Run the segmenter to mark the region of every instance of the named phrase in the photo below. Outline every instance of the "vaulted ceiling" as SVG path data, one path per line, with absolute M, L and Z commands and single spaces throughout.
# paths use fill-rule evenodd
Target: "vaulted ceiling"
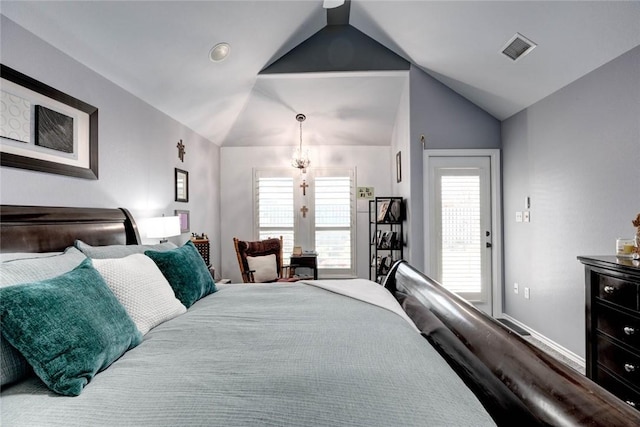
M 321 0 L 293 1 L 66 1 L 47 2 L 2 0 L 1 13 L 62 51 L 217 144 L 225 146 L 295 145 L 297 138 L 296 112 L 308 115 L 304 126 L 305 140 L 314 145 L 348 144 L 388 145 L 402 92 L 406 84 L 406 71 L 348 72 L 332 73 L 318 72 L 259 74 L 263 70 L 327 25 L 327 12 Z M 348 24 L 447 85 L 500 120 L 505 119 L 640 44 L 640 1 L 378 1 L 352 0 Z M 528 55 L 514 63 L 499 52 L 517 31 L 539 45 Z M 231 44 L 230 56 L 222 62 L 211 62 L 208 51 L 219 41 Z M 343 54 L 349 46 L 337 46 Z

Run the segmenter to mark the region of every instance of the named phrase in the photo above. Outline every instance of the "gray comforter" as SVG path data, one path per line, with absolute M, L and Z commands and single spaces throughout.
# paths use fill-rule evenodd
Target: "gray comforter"
M 370 304 L 300 283 L 293 284 L 222 285 L 218 292 L 197 302 L 186 314 L 160 325 L 147 334 L 143 343 L 97 375 L 78 397 L 62 397 L 49 392 L 38 379 L 33 378 L 3 390 L 1 401 L 1 426 L 270 426 L 471 426 L 494 425 L 492 420 L 475 397 L 424 338 L 398 315 Z

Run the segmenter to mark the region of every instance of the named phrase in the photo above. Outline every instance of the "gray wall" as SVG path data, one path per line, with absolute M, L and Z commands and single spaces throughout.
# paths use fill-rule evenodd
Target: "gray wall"
M 407 71 L 407 77 L 400 100 L 391 141 L 391 152 L 389 168 L 391 172 L 390 177 L 391 191 L 390 195 L 396 196 L 400 196 L 406 199 L 407 207 L 409 202 L 411 187 L 411 175 L 412 171 L 411 167 L 410 136 L 410 80 Z M 415 245 L 419 247 L 423 244 L 420 238 L 415 243 L 411 236 L 413 223 L 408 212 L 408 217 L 403 227 L 403 244 L 405 245 L 403 253 L 403 258 L 413 265 L 416 265 L 413 254 Z M 396 166 L 396 153 L 401 152 L 401 182 L 397 183 Z M 386 194 L 379 194 L 380 197 Z
M 5 204 L 19 204 L 98 207 L 124 207 L 129 209 L 137 220 L 161 214 L 173 215 L 174 209 L 189 210 L 191 215 L 191 231 L 206 232 L 212 240 L 212 264 L 219 265 L 219 200 L 219 147 L 147 104 L 43 41 L 2 15 L 0 39 L 1 62 L 6 65 L 55 88 L 99 108 L 99 180 L 95 181 L 4 167 L 0 168 L 0 203 Z M 190 179 L 190 203 L 174 202 L 174 167 L 188 170 Z M 181 138 L 186 146 L 185 163 L 178 160 L 176 144 Z M 185 242 L 190 235 L 186 234 L 172 240 L 177 243 Z
M 425 226 L 424 221 L 424 212 L 428 198 L 424 197 L 423 182 L 423 148 L 419 137 L 425 135 L 427 149 L 477 149 L 500 148 L 501 142 L 499 121 L 483 110 L 412 64 L 410 71 L 410 134 L 409 147 L 410 177 L 411 181 L 409 195 L 403 195 L 407 200 L 407 214 L 410 221 L 411 261 L 416 268 L 424 271 L 424 261 L 428 248 L 424 241 Z M 422 244 L 417 244 L 418 239 Z
M 631 221 L 640 211 L 640 61 L 639 46 L 503 122 L 502 127 L 503 161 L 504 256 L 506 297 L 504 309 L 506 313 L 578 355 L 584 357 L 585 337 L 584 267 L 575 259 L 579 255 L 613 255 L 616 237 L 635 235 Z M 515 212 L 524 210 L 524 198 L 531 196 L 531 223 L 515 223 Z M 531 288 L 531 300 L 523 299 L 524 286 Z M 513 293 L 513 282 L 519 282 L 520 294 Z

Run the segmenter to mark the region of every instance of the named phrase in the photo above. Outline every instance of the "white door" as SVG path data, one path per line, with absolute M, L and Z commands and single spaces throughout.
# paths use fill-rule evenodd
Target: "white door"
M 493 315 L 492 275 L 492 259 L 493 243 L 491 189 L 491 156 L 429 156 L 429 170 L 430 256 L 430 275 L 448 289 L 469 301 L 489 315 Z

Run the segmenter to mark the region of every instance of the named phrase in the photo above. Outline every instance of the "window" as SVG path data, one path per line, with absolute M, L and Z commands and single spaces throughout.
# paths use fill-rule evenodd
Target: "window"
M 283 236 L 283 249 L 285 254 L 291 253 L 294 245 L 294 212 L 293 181 L 293 177 L 282 177 L 260 176 L 257 180 L 257 197 L 258 239 L 261 240 L 271 237 L 276 237 Z
M 291 253 L 294 245 L 301 246 L 306 250 L 314 249 L 318 254 L 318 268 L 320 277 L 355 277 L 355 207 L 354 172 L 348 169 L 315 169 L 302 175 L 296 170 L 259 170 L 255 172 L 256 233 L 260 239 L 283 235 L 285 258 Z

